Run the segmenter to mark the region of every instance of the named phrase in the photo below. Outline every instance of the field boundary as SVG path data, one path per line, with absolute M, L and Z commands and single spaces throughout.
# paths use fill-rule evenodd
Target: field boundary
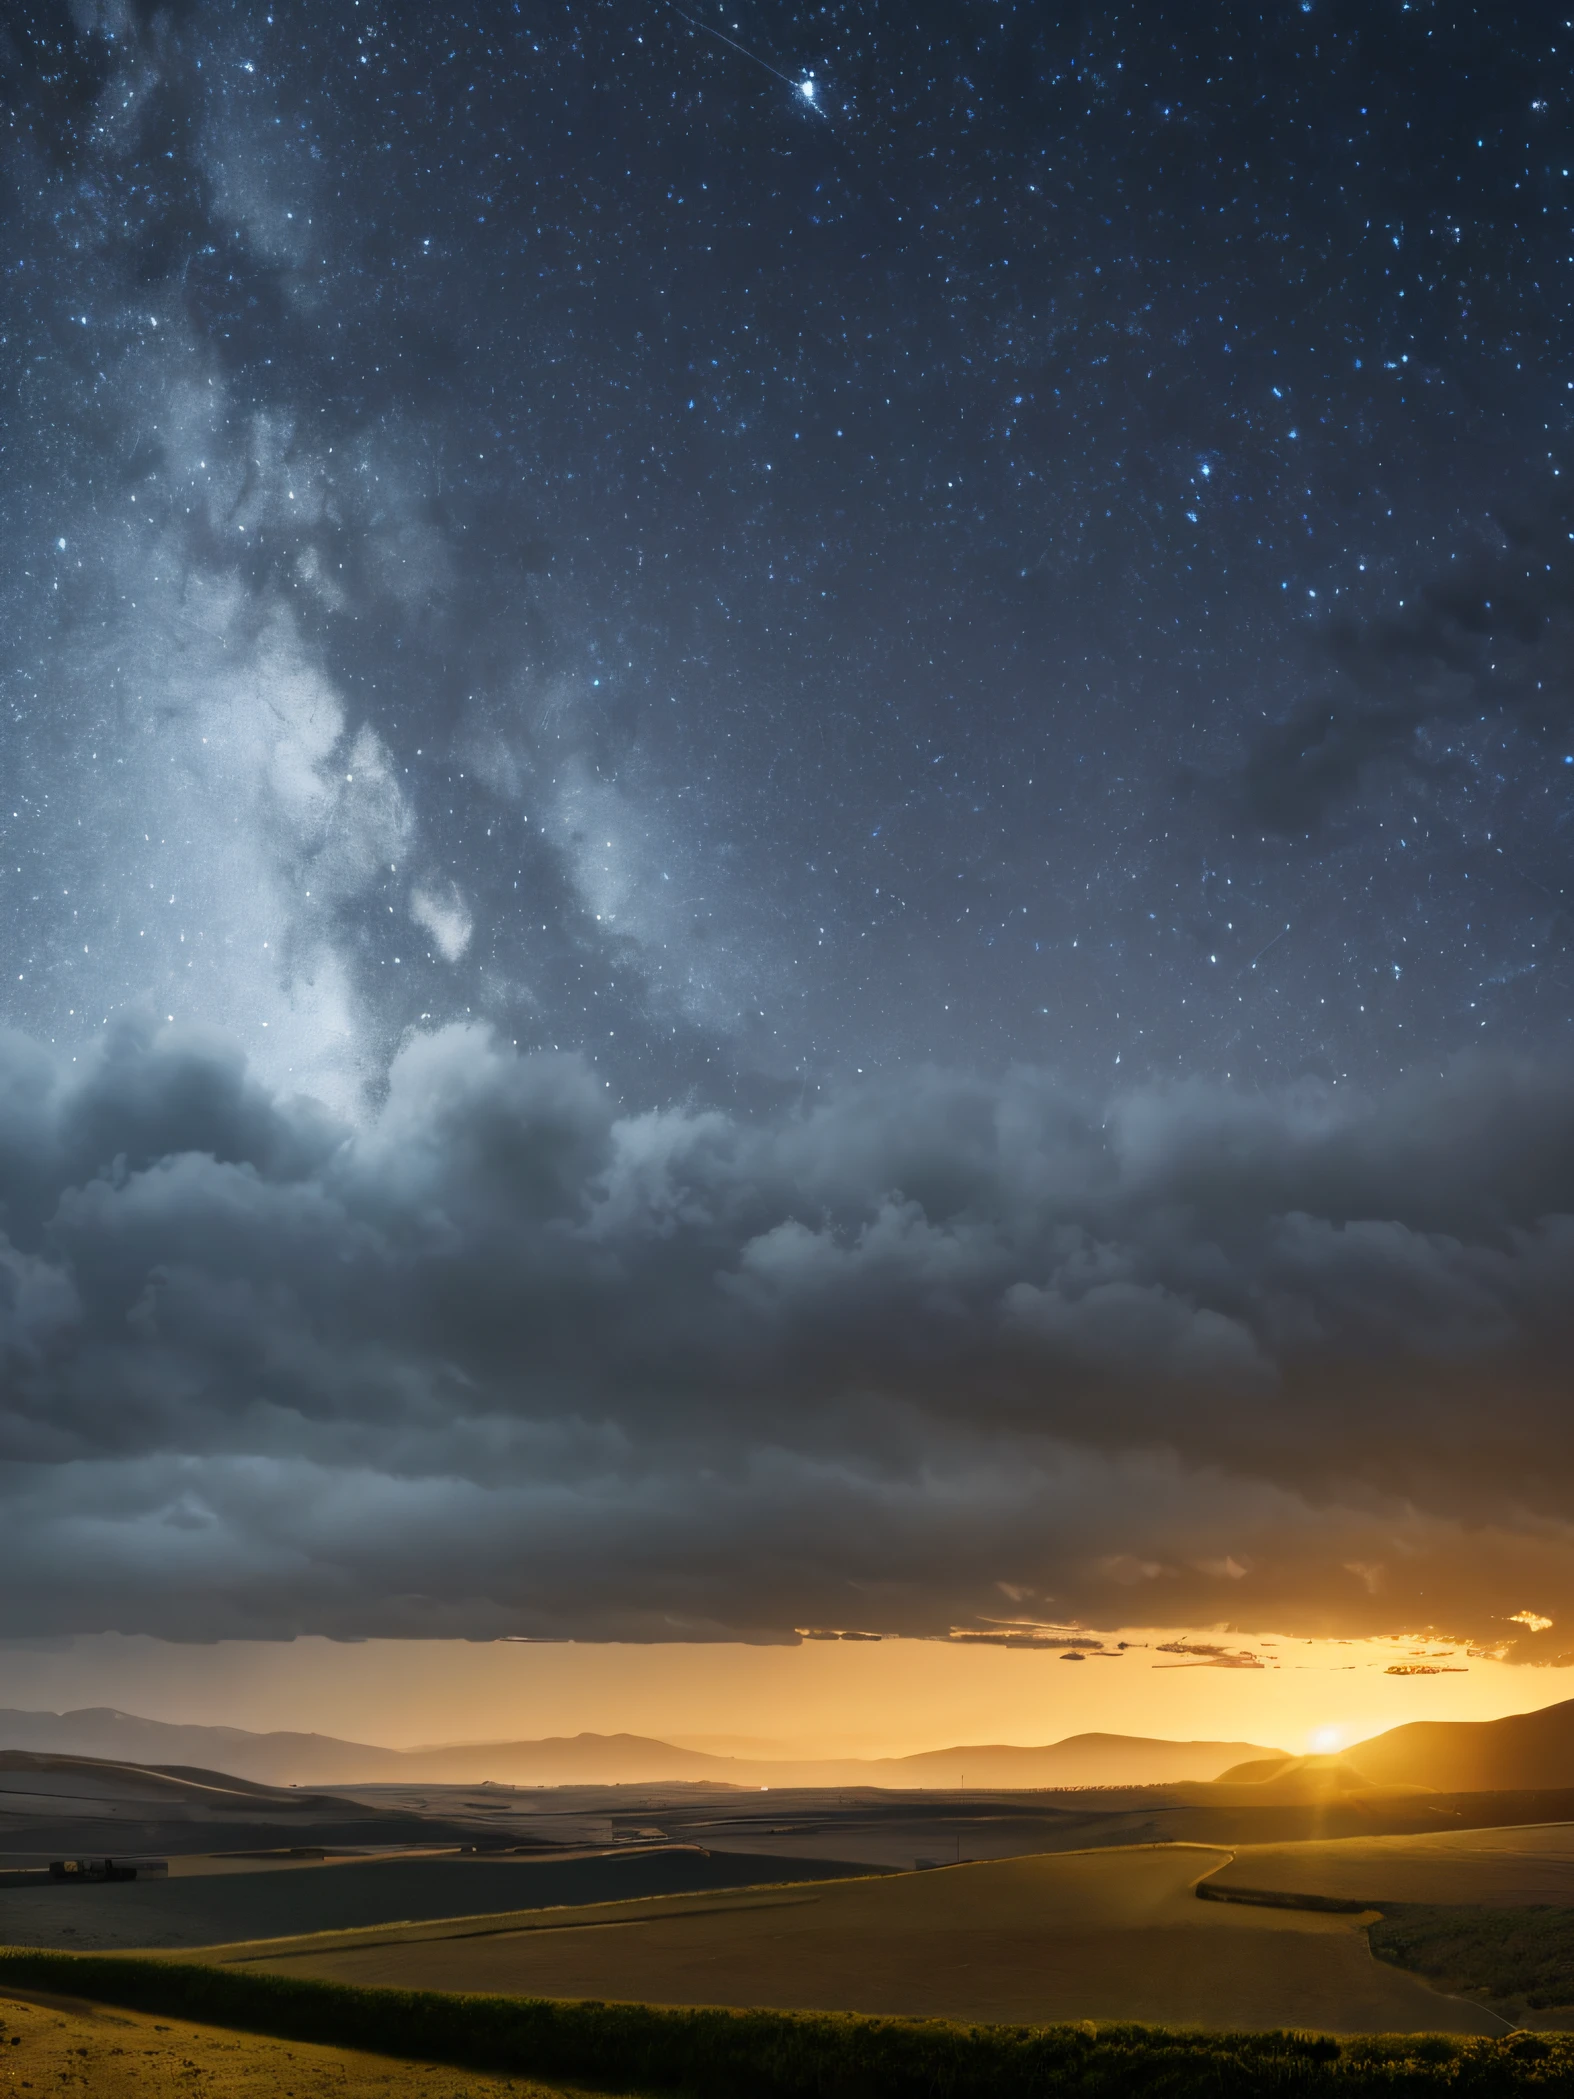
M 1380 1906 L 1376 1903 L 1311 1893 L 1252 1888 L 1235 1884 L 1221 1884 L 1206 1878 L 1196 1884 L 1195 1893 L 1199 1900 L 1285 1909 L 1356 1915 L 1379 1911 Z
M 804 1906 L 814 1902 L 823 1883 L 789 1883 L 742 1890 L 706 1891 L 692 1895 L 623 1898 L 600 1905 L 563 1905 L 507 1912 L 484 1912 L 425 1920 L 393 1920 L 385 1924 L 349 1927 L 341 1930 L 291 1934 L 272 1939 L 222 1942 L 198 1947 L 162 1949 L 160 1957 L 203 1965 L 236 1966 L 318 1952 L 346 1952 L 387 1945 L 423 1944 L 435 1941 L 638 1925 L 659 1914 L 686 1917 Z M 594 1908 L 618 1914 L 587 1915 Z M 137 1957 L 115 1953 L 110 1958 Z M 725 1900 L 733 1894 L 746 1899 Z
M 234 1942 L 230 1945 L 196 1949 L 189 1957 L 225 1965 L 292 1957 L 297 1953 L 358 1951 L 363 1946 L 428 1943 L 434 1941 L 570 1931 L 629 1928 L 653 1921 L 643 1916 L 575 1917 L 570 1913 L 544 1921 L 519 1922 L 520 1917 L 540 1918 L 540 1912 L 524 1912 L 482 1925 L 470 1919 L 434 1919 L 429 1926 L 417 1922 L 347 1930 L 272 1941 Z M 685 1918 L 809 1905 L 814 1897 L 798 1897 L 781 1901 L 762 1900 L 689 1909 L 671 1913 Z M 247 1951 L 235 1951 L 235 1943 L 245 1946 Z
M 694 2099 L 988 2099 L 1045 2099 L 1050 2093 L 1097 2099 L 1256 2099 L 1263 2095 L 1373 2099 L 1446 2092 L 1451 2099 L 1494 2099 L 1520 2092 L 1574 2099 L 1574 2036 L 1515 2033 L 1505 2038 L 1405 2035 L 1345 2039 L 1295 2032 L 1204 2032 L 1128 2025 L 986 2026 L 935 2020 L 552 2000 L 361 1987 L 155 1958 L 0 1948 L 0 1990 L 51 1989 L 82 2001 L 174 2015 L 199 2023 L 448 2065 L 568 2082 L 599 2093 L 668 2093 Z

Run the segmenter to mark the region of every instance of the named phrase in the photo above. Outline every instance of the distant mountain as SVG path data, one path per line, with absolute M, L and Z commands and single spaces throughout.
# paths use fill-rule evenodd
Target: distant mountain
M 423 1748 L 401 1752 L 377 1752 L 394 1766 L 378 1775 L 419 1782 L 478 1783 L 488 1780 L 521 1785 L 609 1784 L 672 1781 L 711 1781 L 734 1784 L 771 1782 L 747 1776 L 758 1768 L 732 1759 L 679 1748 L 663 1741 L 625 1733 L 609 1735 L 583 1733 L 570 1737 Z
M 712 1757 L 633 1735 L 600 1735 L 402 1751 L 310 1733 L 251 1731 L 229 1727 L 159 1722 L 111 1708 L 88 1708 L 61 1714 L 0 1709 L 0 1747 L 99 1757 L 142 1764 L 215 1766 L 239 1776 L 273 1785 L 395 1782 L 561 1784 L 701 1779 L 731 1772 L 734 1760 Z
M 1416 1784 L 1442 1791 L 1521 1790 L 1574 1787 L 1574 1699 L 1529 1712 L 1487 1722 L 1410 1722 L 1347 1749 L 1343 1757 L 1375 1782 Z
M 1212 1779 L 1231 1764 L 1260 1759 L 1282 1760 L 1283 1752 L 1248 1743 L 1205 1741 L 1185 1742 L 1102 1733 L 1084 1733 L 1045 1746 L 973 1745 L 842 1766 L 863 1772 L 862 1783 L 898 1787 L 951 1787 L 1030 1788 L 1052 1786 L 1143 1785 Z
M 64 1713 L 0 1710 L 0 1748 L 105 1758 L 144 1765 L 185 1765 L 216 1769 L 266 1784 L 343 1783 L 405 1773 L 396 1752 L 307 1733 L 258 1733 L 236 1728 L 165 1723 L 109 1708 L 89 1708 Z
M 541 1784 L 684 1780 L 707 1780 L 746 1787 L 868 1786 L 897 1789 L 1020 1789 L 1061 1786 L 1160 1784 L 1209 1777 L 1241 1758 L 1281 1758 L 1284 1753 L 1245 1743 L 1185 1742 L 1089 1733 L 1044 1746 L 966 1745 L 897 1758 L 804 1760 L 748 1759 L 718 1756 L 629 1735 L 583 1735 L 539 1741 L 458 1746 L 403 1752 L 401 1775 L 463 1783 L 488 1776 L 504 1782 Z
M 1179 1742 L 1090 1732 L 1042 1747 L 970 1745 L 898 1758 L 785 1762 L 718 1756 L 631 1734 L 599 1734 L 399 1751 L 320 1735 L 165 1723 L 109 1708 L 91 1708 L 60 1714 L 0 1709 L 0 1748 L 101 1757 L 147 1765 L 205 1767 L 271 1785 L 334 1785 L 387 1782 L 552 1785 L 703 1781 L 746 1787 L 847 1786 L 1016 1789 L 1052 1786 L 1137 1785 L 1211 1779 L 1227 1767 L 1249 1759 L 1282 1758 L 1283 1752 L 1239 1742 Z

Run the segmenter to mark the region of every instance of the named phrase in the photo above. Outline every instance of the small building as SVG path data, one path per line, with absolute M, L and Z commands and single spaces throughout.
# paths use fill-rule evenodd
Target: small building
M 169 1869 L 167 1859 L 97 1857 L 51 1860 L 48 1866 L 49 1877 L 55 1881 L 117 1882 L 166 1877 Z

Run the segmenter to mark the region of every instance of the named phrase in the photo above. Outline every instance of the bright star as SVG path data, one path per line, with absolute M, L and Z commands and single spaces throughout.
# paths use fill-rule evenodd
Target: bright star
M 811 103 L 815 101 L 817 92 L 816 85 L 812 79 L 806 79 L 798 84 L 798 92 L 803 99 Z

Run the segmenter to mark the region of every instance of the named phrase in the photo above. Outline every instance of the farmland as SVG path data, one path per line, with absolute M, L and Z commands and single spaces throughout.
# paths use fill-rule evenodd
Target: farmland
M 900 1876 L 672 1897 L 210 1949 L 200 1959 L 363 1985 L 677 2005 L 764 2006 L 1039 2024 L 1065 2020 L 1141 2021 L 1202 2028 L 1314 2028 L 1343 2034 L 1401 2031 L 1501 2032 L 1505 2021 L 1479 2006 L 1439 1994 L 1402 1969 L 1373 1961 L 1359 1917 L 1198 1902 L 1196 1881 L 1228 1863 L 1229 1853 L 1201 1846 L 1165 1845 L 1023 1858 Z

